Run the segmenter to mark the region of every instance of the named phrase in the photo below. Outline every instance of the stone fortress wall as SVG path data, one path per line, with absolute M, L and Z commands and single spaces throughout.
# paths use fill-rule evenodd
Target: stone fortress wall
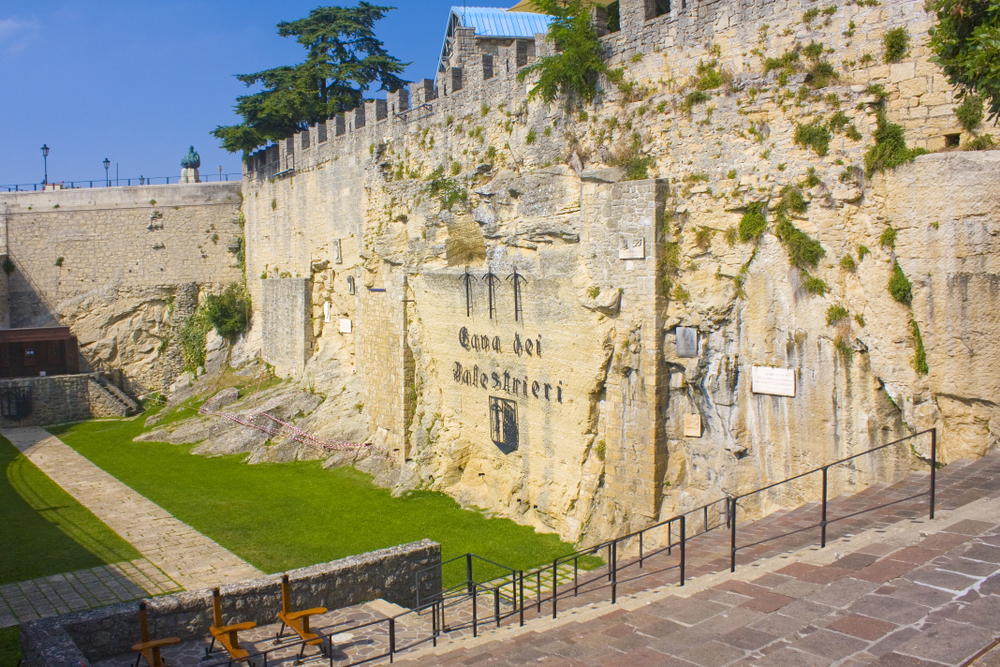
M 309 376 L 331 358 L 358 374 L 372 438 L 406 460 L 420 483 L 571 539 L 595 540 L 722 496 L 767 483 L 930 426 L 938 426 L 946 460 L 979 455 L 996 444 L 998 355 L 996 234 L 1000 223 L 996 152 L 931 154 L 886 175 L 865 176 L 863 157 L 877 126 L 870 83 L 885 86 L 887 119 L 904 127 L 909 145 L 936 149 L 960 132 L 951 91 L 925 46 L 931 19 L 914 0 L 859 3 L 681 1 L 657 18 L 652 0 L 621 0 L 622 30 L 603 38 L 612 64 L 625 68 L 624 87 L 606 84 L 597 102 L 572 111 L 526 98 L 532 81 L 516 82 L 516 71 L 552 48 L 541 37 L 478 53 L 471 30 L 459 29 L 452 69 L 317 126 L 250 156 L 244 176 L 248 282 L 256 307 L 271 308 L 260 279 L 312 278 L 312 358 L 300 362 Z M 803 196 L 804 209 L 791 213 L 793 225 L 821 243 L 826 256 L 808 274 L 791 265 L 774 227 L 773 215 L 789 185 Z M 799 71 L 783 82 L 762 61 L 816 43 L 839 77 L 813 90 Z M 903 449 L 831 473 L 835 490 L 896 477 L 921 461 Z M 792 369 L 796 385 L 794 398 L 752 393 L 749 379 L 754 366 Z M 835 130 L 825 155 L 794 142 L 799 125 L 827 124 L 840 111 L 859 136 Z M 741 218 L 753 202 L 765 202 L 770 229 L 754 244 L 732 238 Z M 908 55 L 896 65 L 883 63 L 883 35 L 901 25 L 912 36 Z M 894 301 L 885 288 L 896 261 L 913 283 L 912 309 Z M 689 97 L 706 66 L 731 80 L 690 104 Z M 815 484 L 807 481 L 780 497 L 763 497 L 759 509 L 812 497 Z M 646 161 L 648 180 L 624 182 L 630 144 Z M 930 373 L 916 372 L 914 323 L 923 337 Z M 826 311 L 839 303 L 853 316 L 830 326 Z M 823 295 L 805 289 L 810 276 L 824 281 Z M 524 341 L 540 339 L 543 353 L 529 356 Z M 889 226 L 896 231 L 895 245 L 878 242 Z M 514 269 L 525 279 L 515 298 Z
M 55 190 L 51 191 L 0 194 L 0 253 L 12 260 L 15 269 L 0 282 L 0 318 L 11 328 L 69 325 L 78 342 L 85 369 L 120 372 L 124 387 L 135 394 L 165 388 L 179 370 L 176 358 L 176 319 L 171 315 L 193 296 L 196 305 L 199 293 L 217 291 L 230 282 L 242 280 L 242 270 L 236 264 L 234 248 L 242 232 L 239 215 L 241 198 L 240 183 L 198 184 Z

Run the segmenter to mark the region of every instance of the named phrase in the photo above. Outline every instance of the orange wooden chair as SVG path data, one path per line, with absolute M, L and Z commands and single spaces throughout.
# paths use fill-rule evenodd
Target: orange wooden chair
M 230 625 L 222 625 L 221 603 L 220 590 L 216 586 L 213 590 L 212 612 L 213 622 L 209 629 L 213 639 L 211 645 L 206 651 L 206 655 L 212 652 L 216 640 L 228 652 L 231 659 L 230 664 L 234 661 L 249 661 L 249 652 L 241 647 L 239 643 L 238 632 L 256 627 L 256 623 L 252 621 Z
M 139 606 L 140 636 L 141 641 L 131 648 L 138 653 L 134 667 L 138 667 L 141 659 L 145 658 L 149 667 L 166 667 L 162 660 L 160 651 L 161 647 L 180 643 L 180 638 L 172 637 L 150 641 L 149 635 L 146 600 L 142 600 Z
M 296 664 L 300 664 L 306 647 L 310 645 L 319 645 L 321 654 L 325 654 L 323 647 L 323 638 L 309 629 L 309 618 L 314 615 L 325 614 L 328 608 L 320 607 L 292 612 L 291 605 L 288 575 L 283 575 L 281 583 L 282 609 L 278 616 L 281 621 L 281 626 L 275 640 L 276 644 L 280 642 L 286 627 L 295 632 L 303 642 Z

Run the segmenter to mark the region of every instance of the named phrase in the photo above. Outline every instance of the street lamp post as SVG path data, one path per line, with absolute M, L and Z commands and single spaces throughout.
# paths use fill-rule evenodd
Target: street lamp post
M 110 187 L 110 180 L 109 173 L 110 161 L 107 157 L 103 162 L 104 167 L 106 171 L 106 181 L 107 187 Z
M 43 185 L 47 185 L 47 157 L 49 153 L 50 149 L 46 144 L 42 145 L 41 150 L 43 155 L 44 167 L 44 171 L 45 175 L 44 178 Z

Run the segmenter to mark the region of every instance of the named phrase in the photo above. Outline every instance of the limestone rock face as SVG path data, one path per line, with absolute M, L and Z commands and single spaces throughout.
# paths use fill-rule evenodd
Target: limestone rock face
M 865 171 L 877 124 L 875 84 L 885 87 L 885 117 L 902 126 L 908 145 L 934 149 L 955 127 L 950 88 L 921 45 L 900 65 L 862 64 L 878 48 L 889 9 L 848 8 L 810 31 L 842 57 L 840 77 L 817 89 L 804 72 L 763 72 L 744 45 L 756 42 L 767 57 L 779 57 L 800 39 L 801 11 L 775 7 L 767 28 L 721 4 L 698 35 L 674 33 L 676 22 L 646 21 L 641 38 L 627 32 L 608 40 L 612 64 L 625 68 L 624 90 L 610 88 L 582 114 L 526 98 L 516 86 L 500 104 L 497 80 L 438 100 L 427 118 L 366 125 L 308 153 L 295 154 L 296 174 L 278 177 L 262 155 L 247 172 L 248 275 L 312 276 L 315 353 L 300 381 L 321 384 L 329 397 L 306 421 L 312 429 L 349 433 L 352 401 L 371 442 L 388 450 L 389 466 L 339 453 L 327 465 L 357 465 L 398 490 L 421 486 L 575 541 L 595 542 L 935 427 L 940 462 L 979 455 L 997 445 L 1000 336 L 997 239 L 1000 235 L 1000 152 L 931 154 L 884 174 Z M 924 435 L 830 469 L 831 493 L 843 493 L 927 467 L 931 441 Z M 819 475 L 749 498 L 743 510 L 752 514 L 818 497 Z M 732 83 L 689 97 L 708 66 Z M 931 24 L 890 0 L 916 40 Z M 802 143 L 804 126 L 830 133 L 828 146 Z M 324 320 L 323 303 L 351 325 L 343 330 Z M 754 383 L 753 377 L 782 377 L 780 389 Z M 674 45 L 651 58 L 648 44 Z

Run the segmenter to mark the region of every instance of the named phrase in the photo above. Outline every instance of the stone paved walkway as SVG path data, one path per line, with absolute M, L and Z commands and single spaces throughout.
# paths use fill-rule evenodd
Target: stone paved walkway
M 124 539 L 133 545 L 153 568 L 145 574 L 161 588 L 171 582 L 184 589 L 190 590 L 261 577 L 263 573 L 204 535 L 184 523 L 99 468 L 43 429 L 36 427 L 25 427 L 0 430 L 31 462 Z M 14 585 L 20 588 L 28 586 L 30 581 Z M 142 572 L 145 567 L 136 563 L 136 568 Z
M 484 624 L 479 638 L 443 642 L 439 648 L 400 655 L 395 662 L 406 665 L 487 665 L 503 667 L 530 663 L 557 667 L 578 665 L 704 667 L 869 665 L 926 667 L 964 664 L 1000 637 L 1000 452 L 979 461 L 952 464 L 939 473 L 939 511 L 934 521 L 926 520 L 926 496 L 903 501 L 926 487 L 926 475 L 915 475 L 890 488 L 884 485 L 831 503 L 832 517 L 893 501 L 898 503 L 832 525 L 827 549 L 819 549 L 814 535 L 801 534 L 741 550 L 737 574 L 728 573 L 727 535 L 719 531 L 688 542 L 689 565 L 694 577 L 683 589 L 676 586 L 676 570 L 663 565 L 621 587 L 618 605 L 610 606 L 607 589 L 560 599 L 560 618 L 552 620 L 550 603 L 523 628 L 513 625 L 489 631 Z M 739 543 L 744 545 L 786 530 L 804 527 L 816 521 L 815 507 L 807 506 L 744 526 Z M 975 667 L 999 667 L 1000 649 L 979 657 Z
M 12 584 L 0 585 L 0 628 L 9 627 L 30 620 L 144 598 L 149 596 L 181 591 L 180 587 L 147 559 L 142 558 L 136 560 L 60 574 Z

